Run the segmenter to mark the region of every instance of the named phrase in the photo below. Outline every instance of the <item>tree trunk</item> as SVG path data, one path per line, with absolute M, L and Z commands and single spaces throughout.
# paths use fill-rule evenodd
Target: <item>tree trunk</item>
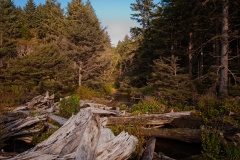
M 192 77 L 192 55 L 193 57 L 192 53 L 193 45 L 192 38 L 193 34 L 191 31 L 189 34 L 190 41 L 189 39 L 189 76 Z
M 228 5 L 228 0 L 223 0 L 222 15 L 223 16 L 222 19 L 223 24 L 222 27 L 222 41 L 221 58 L 221 67 L 220 78 L 219 95 L 220 96 L 228 95 L 228 44 L 229 46 L 228 37 L 229 24 L 228 21 L 228 10 L 229 6 Z

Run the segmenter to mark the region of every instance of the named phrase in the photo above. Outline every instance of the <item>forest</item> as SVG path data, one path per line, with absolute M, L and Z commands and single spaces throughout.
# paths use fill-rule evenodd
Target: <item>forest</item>
M 28 0 L 23 8 L 16 6 L 12 0 L 0 0 L 0 114 L 8 111 L 21 104 L 25 103 L 34 97 L 47 91 L 55 95 L 56 100 L 69 95 L 77 95 L 79 99 L 109 96 L 115 91 L 128 94 L 132 96 L 139 93 L 148 98 L 144 101 L 131 107 L 131 111 L 135 113 L 164 113 L 170 111 L 179 111 L 194 110 L 194 116 L 201 117 L 207 122 L 213 121 L 220 116 L 227 115 L 234 113 L 236 117 L 222 120 L 239 125 L 240 99 L 240 0 L 162 0 L 155 4 L 152 0 L 137 0 L 129 6 L 132 10 L 131 19 L 139 23 L 139 27 L 129 28 L 131 35 L 126 35 L 124 39 L 118 42 L 117 46 L 111 46 L 111 40 L 106 29 L 102 26 L 89 0 L 85 3 L 80 0 L 71 0 L 65 11 L 57 0 L 47 0 L 44 4 L 36 5 L 34 0 Z M 215 153 L 213 148 L 203 148 L 205 156 L 213 160 L 220 152 Z M 234 151 L 240 150 L 239 144 Z

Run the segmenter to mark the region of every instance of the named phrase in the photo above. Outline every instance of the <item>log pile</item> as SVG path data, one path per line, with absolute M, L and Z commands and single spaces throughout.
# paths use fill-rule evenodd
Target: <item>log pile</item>
M 118 113 L 116 112 L 105 109 L 112 109 L 107 107 L 106 105 L 104 109 L 98 106 L 104 106 L 96 103 L 83 103 L 80 112 L 76 115 L 74 115 L 68 120 L 54 114 L 59 109 L 58 104 L 53 101 L 54 96 L 50 96 L 47 92 L 45 96 L 38 96 L 32 99 L 32 101 L 16 108 L 15 110 L 0 117 L 1 122 L 5 124 L 3 129 L 5 134 L 0 135 L 0 141 L 15 140 L 20 140 L 30 144 L 33 139 L 34 134 L 41 132 L 46 127 L 54 127 L 53 124 L 48 123 L 48 119 L 54 120 L 62 126 L 47 139 L 37 145 L 33 148 L 11 158 L 12 160 L 25 159 L 37 159 L 41 160 L 56 159 L 100 159 L 98 160 L 107 159 L 128 159 L 134 151 L 138 142 L 137 138 L 123 131 L 119 135 L 115 136 L 110 129 L 106 128 L 107 121 L 107 117 L 101 117 L 99 116 L 111 115 L 115 115 Z
M 147 128 L 142 128 L 142 135 L 152 136 L 147 143 L 146 148 L 143 154 L 143 159 L 173 159 L 166 156 L 162 153 L 154 153 L 155 143 L 155 137 L 170 139 L 194 143 L 201 143 L 201 131 L 200 127 L 203 123 L 202 119 L 194 118 L 191 115 L 192 111 L 179 112 L 173 112 L 161 114 L 154 114 L 132 115 L 123 111 L 118 108 L 115 110 L 111 107 L 91 101 L 80 101 L 79 104 L 81 108 L 79 113 L 68 119 L 60 117 L 56 114 L 59 109 L 59 103 L 54 101 L 54 95 L 49 96 L 48 92 L 43 96 L 41 95 L 34 98 L 31 101 L 0 117 L 0 123 L 4 124 L 3 132 L 0 133 L 0 141 L 17 140 L 23 141 L 27 143 L 31 143 L 35 135 L 40 133 L 49 128 L 56 128 L 58 127 L 49 122 L 50 119 L 58 123 L 61 127 L 48 138 L 31 149 L 11 158 L 12 160 L 23 159 L 42 159 L 46 160 L 51 159 L 57 159 L 61 160 L 68 159 L 95 159 L 99 160 L 106 159 L 112 160 L 117 159 L 128 159 L 135 149 L 138 142 L 137 138 L 123 131 L 118 135 L 116 137 L 108 127 L 121 123 L 123 124 L 130 125 L 135 121 L 137 121 Z M 234 126 L 228 125 L 228 128 L 224 129 L 223 135 L 225 139 L 232 139 L 240 141 L 240 131 L 234 128 Z M 0 157 L 3 159 L 0 152 Z

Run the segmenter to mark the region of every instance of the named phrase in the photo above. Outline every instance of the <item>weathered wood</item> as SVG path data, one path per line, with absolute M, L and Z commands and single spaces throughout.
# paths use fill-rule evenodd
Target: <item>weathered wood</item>
M 101 109 L 93 107 L 88 107 L 94 114 L 103 115 L 109 116 L 111 115 L 115 115 L 117 114 L 111 111 Z
M 142 160 L 152 160 L 153 159 L 155 147 L 156 139 L 155 137 L 150 137 L 148 141 L 147 142 L 146 148 L 143 154 L 143 156 Z
M 61 125 L 64 125 L 67 121 L 68 120 L 64 118 L 56 115 L 51 114 L 47 116 L 50 118 Z
M 188 116 L 190 115 L 192 111 L 186 111 L 184 112 L 174 112 L 162 114 L 143 114 L 138 116 L 134 116 L 116 117 L 109 117 L 109 120 L 107 125 L 110 126 L 114 124 L 122 123 L 127 124 L 131 123 L 135 121 L 139 121 L 139 123 L 140 123 L 148 125 L 162 125 L 170 123 L 173 120 L 182 116 Z
M 20 139 L 26 142 L 26 143 L 30 143 L 34 133 L 37 133 L 44 129 L 44 127 L 40 125 L 37 125 L 38 123 L 46 120 L 47 119 L 45 115 L 41 115 L 43 116 L 28 117 L 25 119 L 19 119 L 8 123 L 4 125 L 3 130 L 5 134 L 0 135 L 0 139 L 2 140 L 6 140 L 10 139 L 12 140 L 16 139 Z
M 138 141 L 136 137 L 132 136 L 125 132 L 121 132 L 120 134 L 109 141 L 106 142 L 108 143 L 99 143 L 98 147 L 97 148 L 97 156 L 96 160 L 101 160 L 105 159 L 114 160 L 124 160 L 129 158 L 131 154 L 135 149 Z
M 86 159 L 84 160 L 93 159 L 113 159 L 127 159 L 135 149 L 138 141 L 136 137 L 129 135 L 128 133 L 122 132 L 117 136 L 115 137 L 112 132 L 108 129 L 104 127 L 106 123 L 106 118 L 101 118 L 97 115 L 92 113 L 90 108 L 85 108 L 80 111 L 76 116 L 72 116 L 64 125 L 49 137 L 49 138 L 37 145 L 33 148 L 12 158 L 12 160 L 23 159 L 33 159 L 38 160 L 43 159 L 47 160 L 54 159 L 81 159 L 79 160 Z

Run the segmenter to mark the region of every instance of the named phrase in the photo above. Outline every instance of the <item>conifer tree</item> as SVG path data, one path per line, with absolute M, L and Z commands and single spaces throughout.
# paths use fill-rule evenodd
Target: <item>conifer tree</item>
M 96 86 L 101 83 L 102 83 L 103 77 L 101 74 L 106 75 L 107 68 L 110 66 L 111 56 L 108 55 L 111 54 L 111 51 L 106 49 L 109 47 L 110 42 L 107 35 L 106 35 L 101 27 L 97 17 L 91 5 L 90 0 L 85 4 L 79 0 L 73 0 L 68 4 L 67 17 L 67 23 L 66 21 L 67 29 L 66 36 L 70 43 L 71 49 L 69 52 L 69 56 L 75 61 L 76 67 L 78 71 L 78 82 L 80 87 L 83 83 L 89 85 Z
M 0 16 L 1 14 L 0 23 L 0 59 L 3 57 L 7 56 L 8 57 L 15 57 L 14 39 L 18 37 L 19 36 L 18 27 L 17 21 L 16 8 L 13 3 L 12 0 L 0 0 Z
M 36 19 L 35 14 L 36 10 L 36 6 L 33 0 L 28 0 L 24 8 L 24 13 L 25 13 L 24 17 L 25 19 L 25 23 L 29 29 L 32 28 L 34 28 L 36 25 Z
M 63 9 L 61 9 L 61 5 L 55 0 L 47 0 L 46 3 L 46 4 L 38 6 L 36 12 L 36 22 L 37 26 L 36 27 L 38 34 L 38 38 L 44 43 L 56 43 L 56 42 L 58 39 L 63 33 Z
M 153 2 L 153 0 L 136 0 L 136 3 L 132 3 L 131 5 L 131 9 L 136 12 L 139 12 L 137 13 L 131 14 L 131 19 L 136 20 L 142 27 L 142 32 L 144 32 L 148 27 L 149 29 L 149 27 L 151 20 L 151 15 L 153 12 L 155 5 Z

